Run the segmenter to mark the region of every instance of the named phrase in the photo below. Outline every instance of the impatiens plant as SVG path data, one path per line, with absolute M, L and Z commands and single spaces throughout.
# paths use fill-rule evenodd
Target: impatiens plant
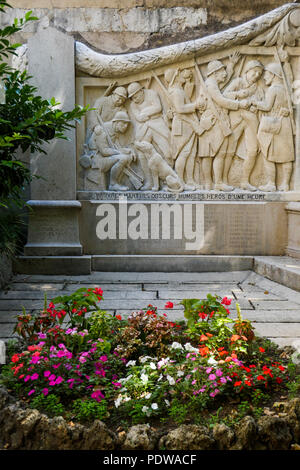
M 201 420 L 201 414 L 209 410 L 220 409 L 228 399 L 236 398 L 244 410 L 246 401 L 248 411 L 259 398 L 269 393 L 284 391 L 288 386 L 290 368 L 277 356 L 268 355 L 269 346 L 254 336 L 252 324 L 243 319 L 237 304 L 237 318 L 233 319 L 230 311 L 231 299 L 209 295 L 204 299 L 187 299 L 183 301 L 187 323 L 170 321 L 165 312 L 159 313 L 157 308 L 151 305 L 122 319 L 120 315 L 112 315 L 98 308 L 103 295 L 102 288 L 81 288 L 72 293 L 52 299 L 36 317 L 25 313 L 19 316 L 16 331 L 23 338 L 18 351 L 12 354 L 9 364 L 4 367 L 1 380 L 15 395 L 35 407 L 53 416 L 60 414 L 71 420 L 89 421 L 94 419 L 109 420 L 117 425 L 121 420 L 136 423 L 157 419 L 179 423 Z M 165 310 L 175 307 L 172 302 L 166 302 Z

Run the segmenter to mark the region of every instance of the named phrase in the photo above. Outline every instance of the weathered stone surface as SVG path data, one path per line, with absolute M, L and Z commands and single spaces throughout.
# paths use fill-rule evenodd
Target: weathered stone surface
M 235 427 L 235 433 L 236 441 L 231 448 L 233 450 L 249 450 L 253 449 L 257 436 L 257 425 L 253 417 L 249 416 L 245 416 L 240 422 L 238 426 Z
M 219 450 L 225 450 L 230 448 L 233 442 L 235 435 L 232 429 L 222 423 L 223 424 L 216 424 L 213 428 L 213 439 L 214 437 L 216 443 Z
M 151 428 L 149 424 L 143 424 L 139 425 L 133 426 L 127 431 L 125 439 L 122 445 L 122 449 L 127 450 L 151 450 L 155 449 L 158 439 L 157 433 Z
M 212 449 L 214 444 L 214 440 L 209 434 L 208 429 L 202 426 L 192 425 L 183 425 L 178 428 L 169 432 L 164 436 L 162 436 L 159 442 L 159 447 L 168 450 L 208 450 Z
M 288 423 L 286 419 L 272 416 L 262 416 L 258 421 L 258 436 L 259 441 L 266 445 L 268 450 L 288 450 L 292 441 L 292 435 L 291 435 Z

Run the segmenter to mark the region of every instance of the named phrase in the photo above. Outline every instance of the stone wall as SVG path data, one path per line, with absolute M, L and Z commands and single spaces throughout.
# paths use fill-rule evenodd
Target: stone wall
M 0 18 L 0 24 L 9 23 L 15 17 L 22 17 L 27 9 L 31 9 L 40 20 L 29 25 L 20 33 L 16 39 L 21 42 L 26 42 L 30 36 L 40 28 L 44 28 L 50 25 L 73 36 L 77 40 L 83 42 L 102 52 L 109 53 L 122 53 L 153 48 L 201 37 L 233 27 L 287 3 L 285 0 L 254 0 L 246 7 L 244 3 L 239 0 L 11 0 L 10 4 L 15 8 Z

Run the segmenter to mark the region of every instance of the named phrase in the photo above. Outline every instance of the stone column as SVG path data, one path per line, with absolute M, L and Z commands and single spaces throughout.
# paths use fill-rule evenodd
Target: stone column
M 76 200 L 76 147 L 75 128 L 67 132 L 68 141 L 56 139 L 44 147 L 47 154 L 37 153 L 31 156 L 31 172 L 40 178 L 34 178 L 31 184 L 31 200 L 27 202 L 32 209 L 29 215 L 28 240 L 24 250 L 25 256 L 77 256 L 82 254 L 82 247 L 79 240 L 78 214 L 82 204 Z M 48 28 L 39 31 L 28 40 L 28 71 L 31 84 L 37 87 L 37 93 L 45 99 L 55 98 L 60 103 L 59 107 L 65 111 L 73 109 L 75 104 L 75 83 L 74 42 L 73 38 L 53 28 Z
M 294 173 L 294 188 L 292 188 L 296 191 L 300 191 L 300 103 L 296 103 L 295 106 L 296 111 L 295 115 L 296 121 L 296 128 L 295 149 L 295 154 Z

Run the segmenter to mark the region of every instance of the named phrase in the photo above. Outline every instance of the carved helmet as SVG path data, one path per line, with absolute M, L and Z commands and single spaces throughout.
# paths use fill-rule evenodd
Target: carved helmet
M 213 73 L 223 68 L 225 68 L 225 66 L 221 61 L 217 60 L 212 60 L 214 61 L 209 62 L 207 68 L 207 77 L 211 75 Z
M 258 67 L 262 69 L 264 68 L 263 64 L 257 60 L 252 60 L 248 62 L 245 67 L 245 73 L 246 73 L 250 70 L 255 68 Z
M 143 88 L 141 84 L 137 82 L 132 82 L 134 83 L 129 84 L 127 89 L 128 93 L 128 98 L 132 97 L 133 95 Z
M 282 74 L 282 70 L 280 64 L 276 63 L 270 63 L 265 66 L 265 70 L 269 71 L 269 72 L 278 77 L 282 79 L 283 78 Z
M 115 88 L 113 91 L 113 93 L 118 95 L 126 99 L 127 97 L 127 91 L 125 87 L 120 87 L 122 86 Z
M 118 111 L 115 115 L 113 119 L 112 118 L 112 122 L 119 121 L 123 121 L 130 122 L 130 120 L 128 114 L 124 111 Z

